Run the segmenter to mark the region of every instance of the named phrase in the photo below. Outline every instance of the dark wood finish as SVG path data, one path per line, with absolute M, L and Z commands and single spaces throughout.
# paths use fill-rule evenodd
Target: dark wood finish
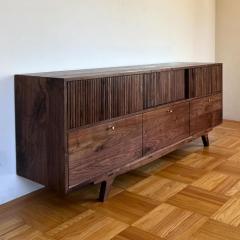
M 217 94 L 219 95 L 208 96 L 210 97 L 201 98 L 194 100 L 190 102 L 190 134 L 194 134 L 209 128 L 212 128 L 222 123 L 222 94 Z
M 157 72 L 149 74 L 145 74 L 144 77 L 144 82 L 143 87 L 144 95 L 143 93 L 144 99 L 144 109 L 145 109 L 168 103 L 174 102 L 185 99 L 185 71 L 186 70 L 182 69 L 181 70 L 167 71 Z
M 193 68 L 192 67 L 189 71 L 189 89 L 190 93 L 189 94 L 191 98 L 198 97 L 203 97 L 222 92 L 222 65 L 220 64 L 216 64 L 216 65 Z
M 220 65 L 216 65 L 211 67 L 212 71 L 212 93 L 218 93 L 222 92 L 222 66 Z
M 143 154 L 145 155 L 154 152 L 158 150 L 181 140 L 185 138 L 189 137 L 189 103 L 187 102 L 185 103 L 177 104 L 167 107 L 159 108 L 161 109 L 151 111 L 143 114 Z
M 65 161 L 65 122 L 65 115 L 64 108 L 65 104 L 64 95 L 64 81 L 60 81 L 57 79 L 33 78 L 29 77 L 17 76 L 15 78 L 15 98 L 16 120 L 16 140 L 17 174 L 57 190 L 65 193 L 67 191 L 68 187 L 66 183 L 67 175 L 67 161 Z
M 110 87 L 111 79 L 109 78 L 103 78 L 101 79 L 97 79 L 81 80 L 77 81 L 67 82 L 67 101 L 68 129 L 78 128 L 78 127 L 95 123 L 97 122 L 106 120 L 111 118 L 110 100 L 110 91 L 111 91 Z
M 190 84 L 190 97 L 202 97 L 210 95 L 212 91 L 211 72 L 209 68 L 207 67 L 198 67 L 200 68 L 195 68 L 190 70 L 190 80 L 189 78 Z
M 69 133 L 68 138 L 69 166 L 69 188 L 73 187 L 86 181 L 90 180 L 94 177 L 99 177 L 106 174 L 114 172 L 114 170 L 142 156 L 142 114 L 117 121 L 113 121 L 113 122 L 75 131 Z
M 206 134 L 202 136 L 202 140 L 205 147 L 208 147 L 209 145 L 209 139 L 208 134 Z
M 103 181 L 101 184 L 99 198 L 100 201 L 102 202 L 106 201 L 111 190 L 111 187 L 114 180 L 114 178 L 109 177 L 108 179 Z
M 122 116 L 129 114 L 135 113 L 140 111 L 143 110 L 142 86 L 142 79 L 143 79 L 142 75 L 131 75 L 133 76 L 112 77 L 111 80 L 111 118 Z
M 171 64 L 160 64 L 114 68 L 18 75 L 15 76 L 16 132 L 17 164 L 17 174 L 52 188 L 62 193 L 67 193 L 76 189 L 80 186 L 90 183 L 101 183 L 100 200 L 106 200 L 113 180 L 118 175 L 148 163 L 176 149 L 183 144 L 201 136 L 205 146 L 209 145 L 207 134 L 214 127 L 222 123 L 222 64 L 184 63 L 175 63 Z
M 109 119 L 141 111 L 143 109 L 142 90 L 142 75 L 134 75 L 130 76 L 114 77 L 82 80 L 67 82 L 67 90 L 68 108 L 67 112 L 68 116 L 68 128 L 71 129 L 77 128 L 85 125 L 89 125 Z
M 105 77 L 116 76 L 121 76 L 139 74 L 149 73 L 156 72 L 176 70 L 185 69 L 194 69 L 198 67 L 209 67 L 218 65 L 220 66 L 223 64 L 213 63 L 192 63 L 177 62 L 173 63 L 163 63 L 159 64 L 139 65 L 135 66 L 113 67 L 106 68 L 86 69 L 76 70 L 64 71 L 60 71 L 40 73 L 32 73 L 26 74 L 27 76 L 38 77 L 40 76 L 46 78 L 54 78 L 63 79 L 66 81 L 73 81 L 81 79 L 92 79 Z

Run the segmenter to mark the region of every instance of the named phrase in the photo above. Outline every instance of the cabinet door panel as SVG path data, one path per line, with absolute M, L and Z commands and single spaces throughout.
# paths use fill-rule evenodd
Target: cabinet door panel
M 190 130 L 191 134 L 193 134 L 207 130 L 218 125 L 222 122 L 222 94 L 212 96 L 198 99 L 194 100 L 190 103 Z
M 189 77 L 190 77 L 189 81 L 190 91 L 190 96 L 191 98 L 198 97 L 202 97 L 210 95 L 212 92 L 212 83 L 211 68 L 209 67 L 200 67 L 196 68 L 190 69 L 190 73 Z
M 176 104 L 172 106 L 166 107 L 149 112 L 143 114 L 143 153 L 148 154 L 165 147 L 169 145 L 177 142 L 189 136 L 189 103 L 182 103 L 180 104 Z
M 145 74 L 144 77 L 143 92 L 144 90 L 144 109 L 145 109 L 177 101 L 182 100 L 185 98 L 185 70 L 177 70 L 173 71 L 167 71 L 157 72 L 149 74 Z
M 130 76 L 112 77 L 111 80 L 111 117 L 114 118 L 120 116 L 122 116 L 133 113 L 143 110 L 142 86 L 142 84 L 143 79 L 142 75 L 132 75 Z
M 142 115 L 138 115 L 133 117 L 128 118 L 110 123 L 70 132 L 68 138 L 69 164 L 69 185 L 73 186 L 92 179 L 95 177 L 104 175 L 142 156 Z
M 103 78 L 101 79 L 93 79 L 73 81 L 67 83 L 67 117 L 68 129 L 72 129 L 77 128 L 81 126 L 92 124 L 109 119 L 111 117 L 110 113 L 110 84 L 111 78 Z

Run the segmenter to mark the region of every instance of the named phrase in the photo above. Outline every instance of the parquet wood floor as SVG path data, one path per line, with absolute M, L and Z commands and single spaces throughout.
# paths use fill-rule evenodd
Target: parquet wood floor
M 240 240 L 240 122 L 226 121 L 221 125 L 210 134 L 210 148 L 204 148 L 200 139 L 184 146 L 180 149 L 148 165 L 124 175 L 118 177 L 115 182 L 109 198 L 104 204 L 96 201 L 98 194 L 99 186 L 88 186 L 64 198 L 60 198 L 53 192 L 46 190 L 42 190 L 4 205 L 0 206 L 0 240 L 130 240 Z

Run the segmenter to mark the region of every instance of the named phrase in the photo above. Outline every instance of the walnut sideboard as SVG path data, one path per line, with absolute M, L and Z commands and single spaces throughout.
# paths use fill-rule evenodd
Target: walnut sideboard
M 100 201 L 106 200 L 113 181 L 116 176 L 151 162 L 168 153 L 178 148 L 183 144 L 202 136 L 204 146 L 209 146 L 208 134 L 214 127 L 222 123 L 222 63 L 172 63 L 170 64 L 162 64 L 124 67 L 29 74 L 15 76 L 16 139 L 17 159 L 17 174 L 42 184 L 64 194 L 90 183 L 101 183 L 100 192 Z

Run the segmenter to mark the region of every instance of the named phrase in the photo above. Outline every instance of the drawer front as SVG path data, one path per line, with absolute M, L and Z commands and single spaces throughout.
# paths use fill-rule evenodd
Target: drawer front
M 72 129 L 87 125 L 94 124 L 106 120 L 140 111 L 143 109 L 142 90 L 142 75 L 130 75 L 132 76 L 110 77 L 95 79 L 78 80 L 67 83 L 67 113 L 68 129 Z
M 176 70 L 174 71 L 164 71 L 155 73 L 147 74 L 144 75 L 143 86 L 144 95 L 143 99 L 144 103 L 144 109 L 150 108 L 153 107 L 172 102 L 180 100 L 183 100 L 185 97 L 185 70 Z
M 191 134 L 194 134 L 214 127 L 222 123 L 222 94 L 219 94 L 212 96 L 198 99 L 194 100 L 190 103 L 190 130 Z
M 71 187 L 105 174 L 109 173 L 114 170 L 142 156 L 142 115 L 136 115 L 138 116 L 131 117 L 110 123 L 70 132 L 68 136 L 69 166 L 69 186 Z
M 172 106 L 163 108 L 149 112 L 145 113 L 143 116 L 143 151 L 144 155 L 148 154 L 165 147 L 169 145 L 177 142 L 189 136 L 189 103 L 182 103 L 180 104 L 176 104 Z

